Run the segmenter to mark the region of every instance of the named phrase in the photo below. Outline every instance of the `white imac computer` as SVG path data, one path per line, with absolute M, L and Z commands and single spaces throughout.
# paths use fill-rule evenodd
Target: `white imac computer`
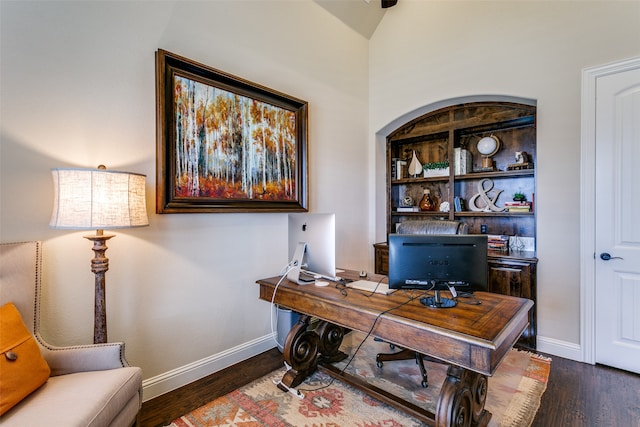
M 318 277 L 330 280 L 339 280 L 336 276 L 335 253 L 335 213 L 291 213 L 288 218 L 288 238 L 289 260 L 294 264 L 287 275 L 288 279 L 299 284 L 312 284 Z

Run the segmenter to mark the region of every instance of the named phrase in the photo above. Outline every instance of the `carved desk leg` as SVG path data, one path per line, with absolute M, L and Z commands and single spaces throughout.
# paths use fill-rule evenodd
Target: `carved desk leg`
M 321 321 L 319 326 L 316 329 L 319 339 L 321 359 L 322 362 L 333 363 L 341 361 L 348 357 L 346 353 L 339 351 L 344 335 L 344 328 L 325 321 Z
M 311 317 L 307 315 L 301 315 L 299 321 L 290 331 L 285 341 L 283 352 L 285 360 L 291 368 L 284 375 L 281 381 L 287 387 L 295 387 L 315 371 L 320 361 L 332 363 L 343 360 L 347 355 L 339 350 L 344 334 L 344 328 L 322 320 L 316 330 L 309 330 Z
M 487 393 L 487 376 L 452 365 L 448 368 L 447 377 L 442 387 L 437 406 L 435 417 L 437 426 L 474 427 L 487 426 L 492 414 L 484 409 Z
M 313 331 L 308 330 L 311 317 L 307 315 L 301 315 L 297 323 L 291 330 L 286 338 L 283 350 L 284 359 L 291 368 L 284 375 L 281 382 L 288 387 L 295 387 L 301 383 L 306 377 L 315 371 L 317 364 L 319 345 L 319 339 L 317 334 Z

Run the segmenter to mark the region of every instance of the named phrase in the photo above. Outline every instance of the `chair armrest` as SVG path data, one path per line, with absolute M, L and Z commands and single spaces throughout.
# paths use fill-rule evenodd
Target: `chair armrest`
M 129 366 L 124 355 L 124 343 L 120 342 L 112 343 L 85 345 L 61 347 L 53 346 L 47 343 L 39 335 L 37 337 L 43 356 L 49 365 L 52 376 L 63 375 L 72 373 L 112 369 L 125 367 Z

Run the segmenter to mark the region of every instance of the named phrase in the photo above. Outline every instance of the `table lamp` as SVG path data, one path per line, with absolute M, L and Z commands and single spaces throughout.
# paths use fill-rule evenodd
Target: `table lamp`
M 91 261 L 91 269 L 95 276 L 94 343 L 107 343 L 106 305 L 105 294 L 105 274 L 108 269 L 108 258 L 104 255 L 107 249 L 106 241 L 115 235 L 104 234 L 103 229 L 140 227 L 149 225 L 145 197 L 145 175 L 127 172 L 108 170 L 102 165 L 95 169 L 63 168 L 52 169 L 54 185 L 54 204 L 50 224 L 52 228 L 81 230 L 96 229 L 96 235 L 83 236 L 93 242 L 94 257 Z

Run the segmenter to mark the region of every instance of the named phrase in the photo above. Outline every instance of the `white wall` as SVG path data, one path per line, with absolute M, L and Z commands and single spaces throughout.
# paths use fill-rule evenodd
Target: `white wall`
M 312 1 L 165 1 L 18 2 L 1 1 L 1 196 L 0 240 L 4 242 L 36 239 L 44 241 L 44 335 L 55 345 L 90 343 L 93 335 L 93 275 L 90 270 L 91 244 L 81 236 L 89 233 L 52 230 L 48 226 L 53 197 L 51 167 L 94 167 L 104 163 L 108 168 L 146 173 L 150 227 L 121 231 L 109 243 L 110 271 L 106 274 L 109 341 L 126 341 L 128 361 L 143 368 L 146 387 L 145 399 L 275 345 L 269 325 L 269 304 L 258 300 L 256 279 L 277 274 L 287 261 L 286 214 L 155 214 L 155 52 L 159 47 L 309 102 L 309 171 L 310 211 L 337 213 L 337 259 L 342 266 L 358 269 L 371 268 L 367 171 L 368 41 L 347 27 Z
M 568 357 L 580 358 L 579 254 L 580 104 L 581 70 L 586 67 L 634 56 L 640 54 L 640 2 L 467 2 L 402 0 L 387 12 L 370 41 L 370 137 L 376 152 L 376 165 L 379 171 L 384 165 L 384 137 L 401 123 L 452 98 L 494 95 L 532 99 L 538 106 L 537 143 L 537 189 L 538 319 L 539 349 Z M 376 237 L 384 239 L 384 186 L 379 183 L 376 187 Z
M 424 108 L 452 98 L 497 95 L 536 100 L 538 107 L 538 183 L 539 333 L 544 342 L 579 345 L 579 229 L 577 209 L 579 205 L 580 69 L 639 54 L 640 2 L 448 2 L 403 0 L 387 12 L 370 43 L 310 0 L 291 1 L 35 2 L 0 1 L 0 109 L 1 131 L 0 172 L 0 241 L 44 239 L 45 334 L 55 345 L 86 343 L 92 340 L 93 276 L 89 269 L 90 245 L 81 235 L 48 228 L 52 197 L 50 167 L 105 165 L 146 174 L 151 227 L 120 232 L 110 241 L 107 303 L 110 341 L 126 341 L 129 361 L 144 368 L 146 398 L 261 349 L 271 347 L 268 304 L 258 301 L 255 279 L 277 273 L 286 260 L 286 214 L 205 214 L 155 215 L 155 130 L 154 51 L 162 48 L 310 102 L 310 210 L 337 212 L 338 262 L 353 269 L 372 268 L 371 243 L 384 239 L 384 136 L 404 117 L 412 117 Z

